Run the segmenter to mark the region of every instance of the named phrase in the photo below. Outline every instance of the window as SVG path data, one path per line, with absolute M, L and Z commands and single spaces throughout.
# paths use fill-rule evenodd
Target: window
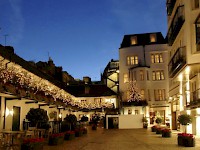
M 153 71 L 152 74 L 152 80 L 164 80 L 164 71 L 162 70 L 158 70 L 160 71 Z
M 144 71 L 142 70 L 140 70 L 140 80 L 143 81 L 144 79 Z
M 135 115 L 138 115 L 139 114 L 139 110 L 135 110 Z
M 156 34 L 150 34 L 150 42 L 156 42 L 157 41 L 156 36 Z
M 128 81 L 128 74 L 124 74 L 124 83 L 127 83 Z
M 138 56 L 128 56 L 127 59 L 127 65 L 137 65 L 138 63 Z
M 150 92 L 149 88 L 148 90 L 148 95 L 149 101 L 151 101 Z
M 147 70 L 147 80 L 149 80 L 149 72 Z
M 199 0 L 192 0 L 192 8 L 194 9 L 198 9 L 199 7 Z
M 156 102 L 157 101 L 161 101 L 165 100 L 165 89 L 156 89 L 158 90 L 154 90 L 154 94 Z
M 132 36 L 131 39 L 131 45 L 136 45 L 137 43 L 137 36 Z
M 151 62 L 154 63 L 163 63 L 163 60 L 162 53 L 157 53 L 155 54 L 151 54 Z
M 141 89 L 140 93 L 141 95 L 142 100 L 146 99 L 145 98 L 145 93 L 144 89 Z
M 200 51 L 200 15 L 196 22 L 195 27 L 196 25 L 196 39 L 197 51 Z
M 132 109 L 130 108 L 128 108 L 128 114 L 132 114 Z

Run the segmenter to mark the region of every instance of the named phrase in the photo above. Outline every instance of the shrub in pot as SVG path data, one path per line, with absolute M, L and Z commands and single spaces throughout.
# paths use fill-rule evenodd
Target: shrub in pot
M 195 145 L 195 139 L 193 135 L 194 134 L 187 134 L 186 131 L 187 133 L 186 128 L 186 126 L 192 123 L 192 117 L 190 115 L 186 114 L 183 114 L 179 116 L 178 119 L 179 123 L 184 126 L 185 126 L 185 133 L 182 133 L 178 134 L 178 139 L 177 137 L 178 145 L 179 145 L 187 147 L 194 147 Z

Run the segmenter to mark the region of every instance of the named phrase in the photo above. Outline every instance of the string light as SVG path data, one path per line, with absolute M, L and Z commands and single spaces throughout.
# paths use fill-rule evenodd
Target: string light
M 107 101 L 103 100 L 100 102 L 93 102 L 89 100 L 85 101 L 81 101 L 80 98 L 77 98 L 70 94 L 64 90 L 56 86 L 52 83 L 51 82 L 36 75 L 26 70 L 22 67 L 19 65 L 9 61 L 0 56 L 0 78 L 1 82 L 6 83 L 10 83 L 16 86 L 20 86 L 20 87 L 25 89 L 34 91 L 34 94 L 37 94 L 39 92 L 44 92 L 45 96 L 49 96 L 53 97 L 54 101 L 60 100 L 67 105 L 70 104 L 73 106 L 77 106 L 80 108 L 86 108 L 91 109 L 100 108 L 104 107 L 111 108 L 113 107 L 113 103 L 105 102 Z

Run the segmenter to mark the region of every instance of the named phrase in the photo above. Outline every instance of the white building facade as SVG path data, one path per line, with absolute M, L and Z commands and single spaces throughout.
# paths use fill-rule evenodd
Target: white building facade
M 200 6 L 199 8 L 200 0 L 167 0 L 168 27 L 168 31 L 167 35 L 169 46 L 171 46 L 169 52 L 169 101 L 171 105 L 172 123 L 172 129 L 179 129 L 183 131 L 182 127 L 178 124 L 177 119 L 179 115 L 184 113 L 191 114 L 193 119 L 192 124 L 188 126 L 187 132 L 195 134 L 200 136 L 200 130 L 196 127 L 200 125 L 200 110 L 199 106 L 200 102 L 200 59 L 199 61 L 200 55 Z
M 137 89 L 141 96 L 142 100 L 146 100 L 148 103 L 148 107 L 127 107 L 129 108 L 124 107 L 121 114 L 143 114 L 149 118 L 151 124 L 153 124 L 156 117 L 163 117 L 163 123 L 167 123 L 170 113 L 170 109 L 167 103 L 168 95 L 168 46 L 164 38 L 160 32 L 155 32 L 153 33 L 135 34 L 129 35 L 125 35 L 120 48 L 119 49 L 119 89 L 121 96 L 122 102 L 126 102 L 129 98 L 128 83 L 132 81 L 136 81 Z

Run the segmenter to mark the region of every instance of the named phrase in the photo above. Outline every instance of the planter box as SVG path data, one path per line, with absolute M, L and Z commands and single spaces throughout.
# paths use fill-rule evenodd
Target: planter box
M 48 145 L 58 145 L 63 143 L 64 141 L 64 133 L 62 136 L 58 136 L 54 137 L 50 136 L 49 138 Z
M 70 132 L 66 132 L 64 136 L 64 140 L 71 140 L 75 138 L 75 132 L 71 131 Z
M 30 138 L 26 139 L 23 139 L 23 141 L 21 145 L 21 150 L 43 150 L 44 139 L 42 138 Z
M 162 132 L 162 137 L 171 137 L 171 132 Z
M 31 143 L 27 144 L 22 144 L 21 146 L 21 150 L 43 150 L 43 143 Z
M 151 126 L 151 131 L 154 132 L 156 132 L 157 128 L 158 127 L 153 126 L 152 128 Z
M 178 141 L 178 145 L 180 146 L 191 147 L 195 147 L 195 138 L 194 137 L 184 136 L 178 136 L 177 141 Z
M 156 134 L 162 134 L 162 130 L 164 129 L 161 128 L 157 128 L 156 130 Z
M 80 129 L 76 130 L 75 131 L 75 137 L 79 137 L 83 135 L 83 131 Z

